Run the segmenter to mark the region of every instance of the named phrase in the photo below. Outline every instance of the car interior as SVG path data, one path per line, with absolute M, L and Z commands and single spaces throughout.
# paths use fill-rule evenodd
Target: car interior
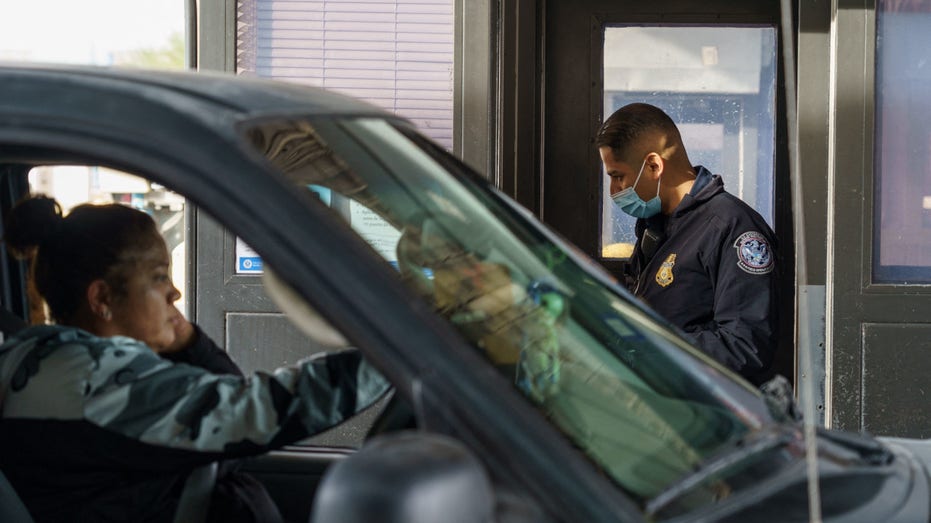
M 176 286 L 184 288 L 183 198 L 144 178 L 94 164 L 84 165 L 40 155 L 37 161 L 31 155 L 0 166 L 0 195 L 3 214 L 26 193 L 40 193 L 54 196 L 65 206 L 71 207 L 84 202 L 120 202 L 148 211 L 158 221 L 173 257 Z M 400 398 L 386 398 L 371 409 L 364 420 L 351 420 L 318 437 L 297 443 L 264 455 L 243 459 L 241 467 L 265 485 L 287 522 L 307 521 L 317 488 L 328 468 L 354 453 L 363 442 L 380 434 L 415 427 L 413 413 Z M 266 272 L 254 276 L 252 283 L 262 285 L 270 298 L 285 316 L 296 319 L 294 331 L 301 334 L 292 338 L 288 354 L 309 357 L 314 351 L 343 348 L 349 345 L 345 338 L 302 300 L 266 266 Z M 44 310 L 28 283 L 28 269 L 24 263 L 8 256 L 5 246 L 0 245 L 3 307 L 0 307 L 0 329 L 5 340 L 29 324 L 47 321 Z M 203 519 L 216 471 L 215 465 L 195 472 L 187 484 L 176 521 L 195 521 Z M 31 521 L 27 511 L 0 470 L 0 521 Z M 277 361 L 270 359 L 252 367 L 270 369 L 292 362 L 283 357 Z M 75 191 L 81 184 L 91 184 L 92 190 Z M 281 357 L 281 351 L 268 357 Z M 328 517 L 317 521 L 334 521 Z M 254 369 L 244 367 L 244 373 Z

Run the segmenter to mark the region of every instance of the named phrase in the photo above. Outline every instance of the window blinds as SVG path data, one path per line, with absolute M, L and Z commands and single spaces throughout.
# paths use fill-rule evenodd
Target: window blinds
M 239 0 L 237 7 L 237 72 L 324 87 L 363 99 L 409 119 L 424 133 L 448 149 L 452 148 L 453 72 L 453 0 L 373 0 L 369 1 L 335 0 L 314 1 L 298 0 Z

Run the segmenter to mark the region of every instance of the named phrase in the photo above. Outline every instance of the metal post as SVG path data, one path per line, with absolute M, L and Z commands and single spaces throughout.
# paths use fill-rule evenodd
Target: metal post
M 813 394 L 815 385 L 812 360 L 812 342 L 810 334 L 810 312 L 804 304 L 809 303 L 799 290 L 808 288 L 804 209 L 798 149 L 798 129 L 793 20 L 791 0 L 780 0 L 783 59 L 785 77 L 787 130 L 788 136 L 789 170 L 792 192 L 793 217 L 796 251 L 796 270 L 797 328 L 799 361 L 801 373 L 801 390 L 808 479 L 809 509 L 809 520 L 814 523 L 822 523 L 820 500 L 816 430 L 815 425 L 816 415 Z

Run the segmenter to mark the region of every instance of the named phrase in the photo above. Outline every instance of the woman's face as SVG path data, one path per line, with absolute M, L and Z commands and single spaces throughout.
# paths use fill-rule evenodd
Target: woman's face
M 128 275 L 125 282 L 125 294 L 115 297 L 112 303 L 112 325 L 118 334 L 131 337 L 144 342 L 152 348 L 157 350 L 165 348 L 175 340 L 175 325 L 182 318 L 173 304 L 180 296 L 180 292 L 174 287 L 170 277 L 168 251 L 162 240 L 144 252 Z

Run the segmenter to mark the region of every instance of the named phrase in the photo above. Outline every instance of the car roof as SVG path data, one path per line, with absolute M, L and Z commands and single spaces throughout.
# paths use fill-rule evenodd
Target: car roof
M 372 104 L 314 86 L 276 81 L 221 72 L 152 70 L 134 68 L 12 62 L 0 62 L 0 92 L 20 86 L 41 84 L 47 89 L 69 90 L 87 88 L 100 92 L 134 93 L 143 98 L 180 96 L 207 106 L 220 107 L 248 115 L 284 113 L 312 115 L 365 115 L 394 116 Z M 75 104 L 66 97 L 49 97 L 42 101 L 53 107 L 58 114 L 66 114 Z

